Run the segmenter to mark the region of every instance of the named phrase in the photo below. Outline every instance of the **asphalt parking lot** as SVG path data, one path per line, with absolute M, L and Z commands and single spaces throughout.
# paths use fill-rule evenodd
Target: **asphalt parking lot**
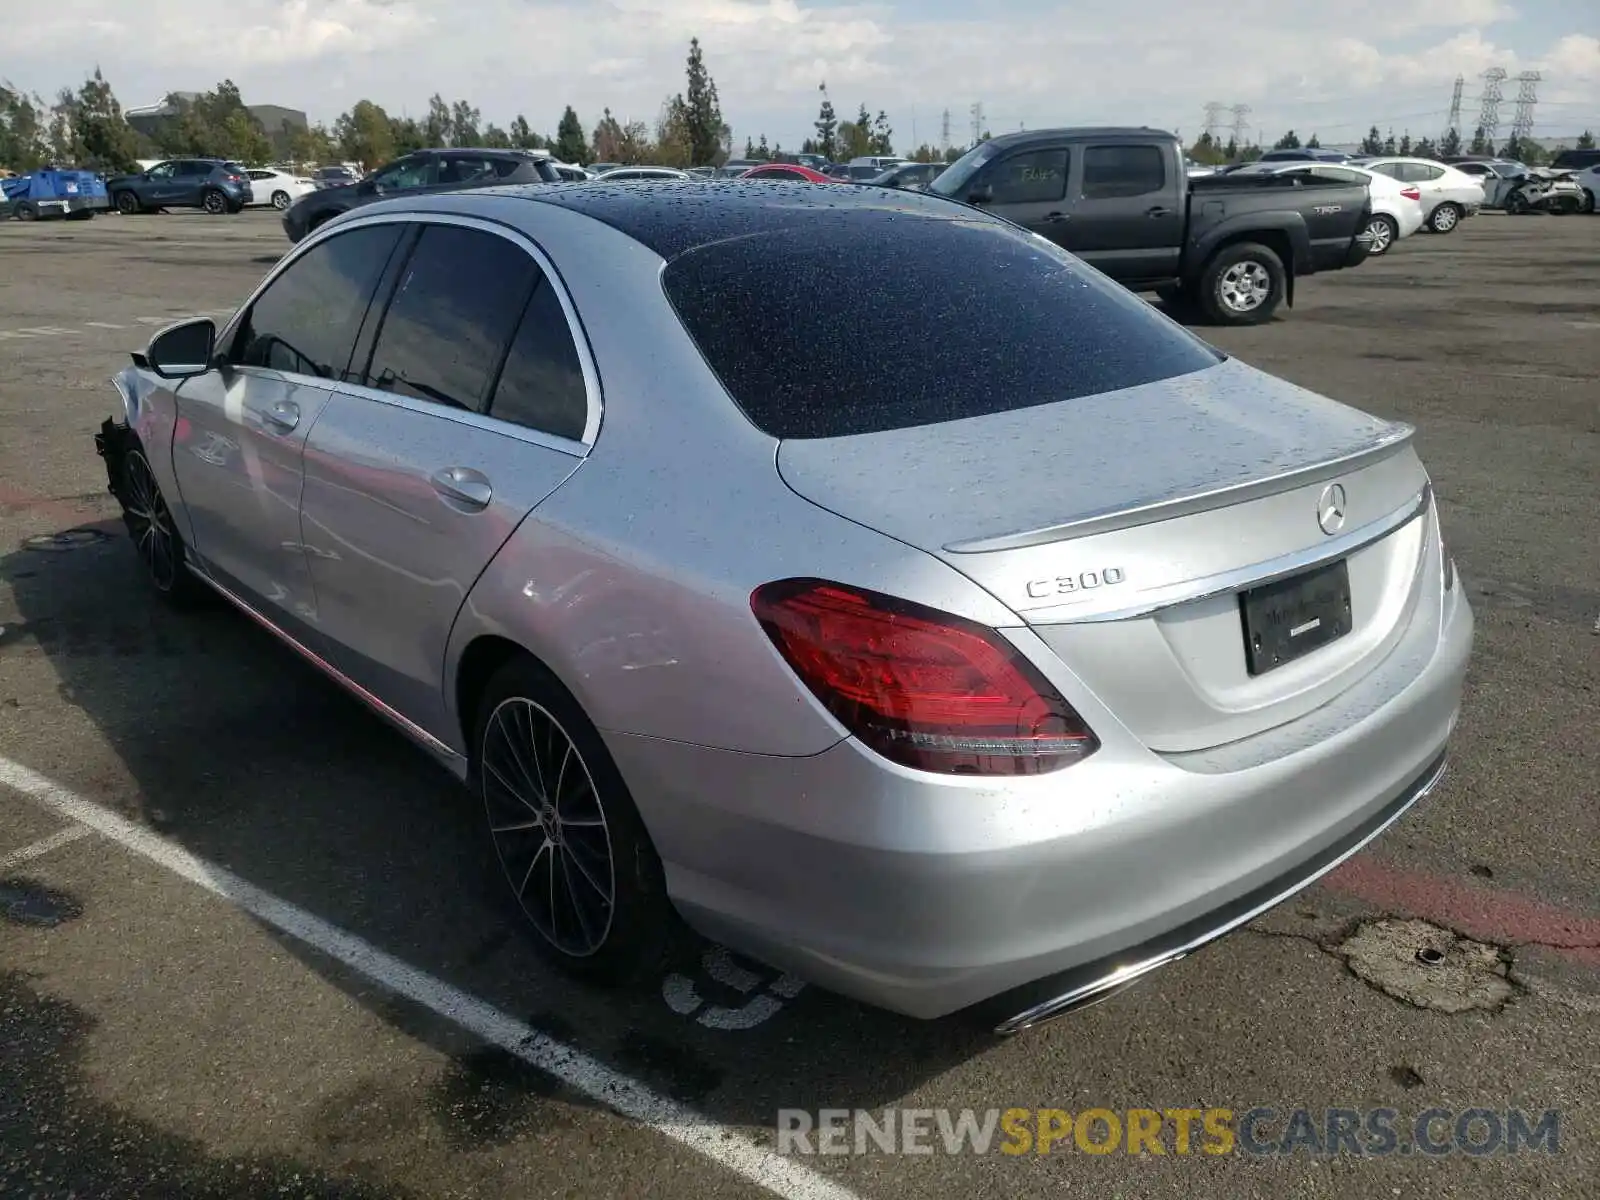
M 1201 332 L 1240 358 L 1339 399 L 1415 424 L 1440 497 L 1446 538 L 1477 611 L 1477 649 L 1447 782 L 1371 849 L 1289 905 L 1106 1003 L 1004 1043 L 868 1010 L 706 947 L 687 947 L 662 984 L 627 996 L 593 992 L 550 974 L 515 928 L 475 806 L 403 740 L 240 617 L 222 609 L 175 617 L 144 594 L 90 437 L 117 402 L 108 379 L 162 322 L 230 310 L 287 247 L 273 213 L 0 225 L 0 1196 L 697 1197 L 1218 1197 L 1600 1195 L 1600 356 L 1600 219 L 1482 216 L 1449 237 L 1416 237 L 1360 269 L 1302 282 L 1294 311 L 1262 329 Z M 1401 1127 L 1428 1109 L 1559 1112 L 1559 1152 L 1415 1154 L 1087 1153 L 1068 1136 L 1052 1153 L 800 1156 L 771 1154 L 778 1109 L 1275 1109 L 1261 1137 L 1281 1136 L 1289 1109 L 1397 1109 Z M 1413 959 L 1423 942 L 1446 956 L 1431 974 Z

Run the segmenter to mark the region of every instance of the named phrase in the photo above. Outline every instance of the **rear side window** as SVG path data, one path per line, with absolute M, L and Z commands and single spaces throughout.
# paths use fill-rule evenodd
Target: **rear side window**
M 368 386 L 460 409 L 480 411 L 490 383 L 538 275 L 536 263 L 516 245 L 494 234 L 452 225 L 426 224 L 385 314 L 367 372 Z
M 576 345 L 557 295 L 547 279 L 538 283 L 522 317 L 491 400 L 489 416 L 561 438 L 581 441 L 587 420 L 588 398 Z
M 1087 199 L 1139 196 L 1163 190 L 1166 182 L 1165 152 L 1155 145 L 1108 145 L 1087 147 L 1083 152 L 1082 195 Z
M 255 302 L 236 335 L 230 359 L 237 364 L 334 379 L 345 371 L 373 292 L 401 233 L 399 224 L 367 226 L 335 235 L 309 250 L 277 277 Z
M 714 243 L 675 258 L 662 273 L 665 290 L 685 327 L 738 407 L 758 428 L 777 438 L 824 438 L 893 430 L 1050 404 L 1180 376 L 1216 365 L 1222 357 L 1134 295 L 1043 239 L 993 219 L 930 218 L 887 209 L 852 209 L 786 229 Z
M 972 186 L 977 189 L 987 185 L 993 188 L 992 204 L 1044 203 L 1061 200 L 1065 194 L 1070 152 L 1065 147 L 1023 151 L 997 160 L 981 169 Z

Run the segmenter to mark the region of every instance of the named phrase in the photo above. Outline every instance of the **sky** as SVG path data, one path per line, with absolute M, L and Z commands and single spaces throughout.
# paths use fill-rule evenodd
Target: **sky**
M 1197 136 L 1209 101 L 1222 104 L 1229 129 L 1239 104 L 1250 136 L 1271 142 L 1289 128 L 1328 144 L 1358 140 L 1370 126 L 1435 137 L 1445 125 L 1454 78 L 1466 75 L 1463 126 L 1475 125 L 1484 69 L 1539 70 L 1535 136 L 1553 137 L 1600 129 L 1600 7 L 1591 0 L 1344 0 L 1152 0 L 1066 4 L 1047 0 L 569 0 L 56 0 L 23 9 L 0 26 L 0 80 L 48 97 L 100 67 L 125 106 L 156 103 L 169 91 L 202 91 L 232 77 L 247 102 L 285 105 L 328 123 L 362 97 L 394 113 L 422 114 L 432 93 L 470 101 L 501 126 L 523 112 L 537 130 L 553 133 L 563 107 L 571 103 L 588 130 L 607 106 L 617 118 L 654 121 L 664 98 L 682 89 L 688 38 L 698 35 L 738 147 L 762 134 L 792 150 L 812 131 L 822 80 L 842 117 L 865 105 L 888 113 L 899 150 L 916 141 L 939 145 L 947 109 L 952 144 L 970 142 L 974 102 L 993 133 L 1066 124 L 1147 124 Z M 1517 83 L 1505 83 L 1501 136 L 1508 135 Z

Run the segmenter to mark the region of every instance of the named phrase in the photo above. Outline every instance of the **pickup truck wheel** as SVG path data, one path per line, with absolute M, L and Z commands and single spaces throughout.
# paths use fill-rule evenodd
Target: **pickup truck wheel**
M 1436 234 L 1446 234 L 1454 231 L 1459 224 L 1461 217 L 1461 212 L 1457 205 L 1447 202 L 1436 207 L 1429 218 L 1429 230 Z
M 1224 248 L 1211 259 L 1201 274 L 1198 297 L 1207 317 L 1218 323 L 1228 325 L 1253 325 L 1269 321 L 1286 294 L 1286 273 L 1281 259 L 1269 247 L 1252 243 L 1239 243 Z

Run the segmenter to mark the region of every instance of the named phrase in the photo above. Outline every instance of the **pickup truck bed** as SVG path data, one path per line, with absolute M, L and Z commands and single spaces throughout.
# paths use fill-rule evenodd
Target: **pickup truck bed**
M 1359 265 L 1366 258 L 1370 200 L 1365 186 L 1287 176 L 1235 174 L 1188 178 L 1181 144 L 1174 135 L 1151 129 L 1073 128 L 1022 132 L 983 142 L 938 177 L 928 190 L 983 208 L 1045 236 L 1133 290 L 1156 291 L 1169 301 L 1194 302 L 1210 319 L 1227 324 L 1255 324 L 1269 320 L 1281 304 L 1291 304 L 1298 276 Z

